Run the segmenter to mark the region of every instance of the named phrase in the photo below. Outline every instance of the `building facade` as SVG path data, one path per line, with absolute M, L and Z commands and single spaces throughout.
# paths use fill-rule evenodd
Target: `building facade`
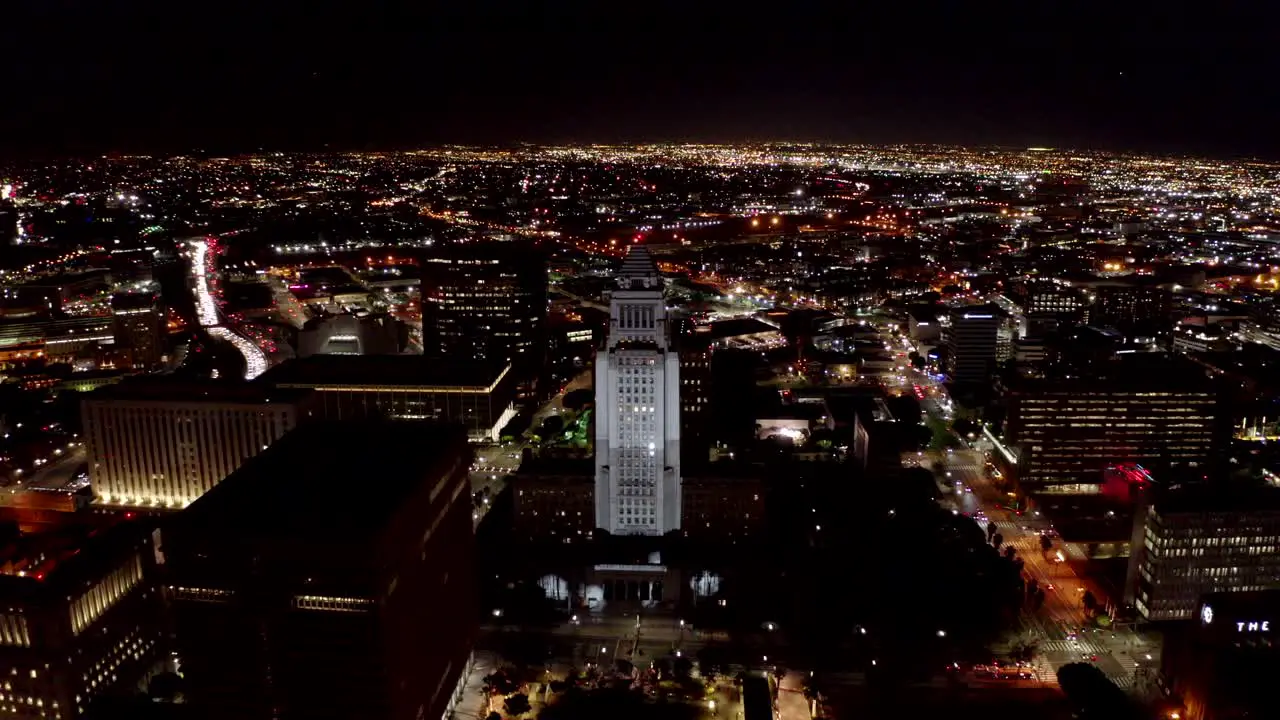
M 532 249 L 516 243 L 489 242 L 461 244 L 429 253 L 423 260 L 423 289 L 422 294 L 424 347 L 426 355 L 503 364 L 512 363 L 519 369 L 540 365 L 547 313 L 547 275 L 545 258 Z
M 108 505 L 180 510 L 201 496 L 246 461 L 267 447 L 312 414 L 310 393 L 302 391 L 276 392 L 260 387 L 205 386 L 140 379 L 108 386 L 87 395 L 81 403 L 90 481 L 98 502 Z
M 993 306 L 954 308 L 949 314 L 949 322 L 943 331 L 944 343 L 948 351 L 947 360 L 947 372 L 953 382 L 980 384 L 989 382 L 996 365 L 998 355 L 999 335 L 1003 320 L 999 309 Z
M 157 287 L 155 292 L 134 292 L 114 295 L 111 299 L 114 345 L 126 359 L 127 366 L 136 369 L 149 369 L 161 365 L 167 353 L 166 341 L 167 333 L 165 310 L 160 301 Z
M 156 585 L 156 547 L 150 529 L 139 522 L 126 522 L 71 541 L 61 532 L 55 537 L 29 536 L 6 551 L 0 573 L 0 659 L 9 670 L 0 681 L 0 715 L 31 720 L 71 720 L 91 711 L 95 699 L 107 693 L 130 691 L 156 671 L 163 656 L 162 598 Z
M 355 420 L 380 417 L 398 420 L 425 420 L 460 423 L 465 429 L 473 442 L 497 442 L 501 431 L 516 414 L 517 385 L 512 366 L 473 362 L 454 362 L 408 355 L 316 355 L 306 358 L 297 358 L 272 368 L 257 381 L 277 389 L 314 390 L 317 414 L 327 420 Z
M 1203 596 L 1210 593 L 1233 593 L 1280 589 L 1280 493 L 1270 487 L 1242 493 L 1225 494 L 1209 486 L 1177 492 L 1144 504 L 1136 519 L 1129 566 L 1129 600 L 1147 621 L 1185 620 L 1193 617 Z
M 597 355 L 595 369 L 596 407 L 596 459 L 595 520 L 597 527 L 615 534 L 661 535 L 681 527 L 680 373 L 679 358 L 672 345 L 662 279 L 647 249 L 635 245 L 623 261 L 615 288 L 610 295 L 610 325 L 605 349 Z
M 470 667 L 477 622 L 470 489 L 467 471 L 472 459 L 464 434 L 453 424 L 366 421 L 351 423 L 317 423 L 297 429 L 180 514 L 164 535 L 177 642 L 191 705 L 202 707 L 209 717 L 256 718 L 450 718 Z M 376 483 L 352 492 L 352 478 L 376 478 Z
M 1097 366 L 1097 376 L 1049 380 L 1021 378 L 1008 391 L 1005 434 L 1016 456 L 1017 481 L 1033 489 L 1050 489 L 1087 491 L 1101 482 L 1101 472 L 1115 463 L 1137 463 L 1162 472 L 1169 469 L 1208 470 L 1213 464 L 1225 437 L 1224 411 L 1217 390 L 1202 370 L 1171 358 L 1131 355 Z

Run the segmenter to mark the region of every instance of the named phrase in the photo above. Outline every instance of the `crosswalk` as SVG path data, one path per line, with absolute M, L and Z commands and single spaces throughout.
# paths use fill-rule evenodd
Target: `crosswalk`
M 1085 641 L 1057 640 L 1042 642 L 1039 646 L 1040 651 L 1044 653 L 1068 653 L 1078 655 L 1105 655 L 1107 651 L 1095 644 Z

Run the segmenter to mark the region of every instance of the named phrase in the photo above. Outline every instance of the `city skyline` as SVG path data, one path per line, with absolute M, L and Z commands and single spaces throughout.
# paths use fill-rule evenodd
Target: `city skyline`
M 576 1 L 518 10 L 488 2 L 428 9 L 390 1 L 359 8 L 341 2 L 274 3 L 269 7 L 205 6 L 198 22 L 141 0 L 55 12 L 47 3 L 22 1 L 9 8 L 4 41 L 11 49 L 10 92 L 22 111 L 0 117 L 0 146 L 10 155 L 52 156 L 109 151 L 131 152 L 392 149 L 443 143 L 690 140 L 736 142 L 775 139 L 1050 146 L 1229 156 L 1280 157 L 1267 113 L 1254 108 L 1277 64 L 1263 49 L 1278 12 L 1268 5 L 1206 7 L 1184 2 L 1142 4 L 1087 3 L 948 7 L 919 3 L 833 8 L 802 3 L 768 16 L 717 3 L 680 6 L 655 4 L 628 11 Z

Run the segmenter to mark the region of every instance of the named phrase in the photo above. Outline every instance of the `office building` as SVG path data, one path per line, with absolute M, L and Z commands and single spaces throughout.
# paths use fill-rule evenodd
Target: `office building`
M 705 463 L 697 468 L 686 467 L 681 483 L 682 503 L 681 535 L 706 543 L 737 543 L 760 537 L 765 525 L 765 485 L 760 468 L 740 463 L 728 462 Z
M 241 386 L 189 383 L 147 378 L 139 378 L 104 387 L 86 396 L 81 405 L 90 482 L 99 504 L 180 510 L 202 495 L 245 462 L 312 415 L 311 394 L 305 391 L 276 391 L 257 385 Z
M 1210 594 L 1201 599 L 1192 622 L 1169 628 L 1163 634 L 1163 644 L 1159 668 L 1173 696 L 1181 701 L 1180 720 L 1232 720 L 1280 717 L 1280 697 L 1271 685 L 1280 669 L 1280 647 L 1277 642 L 1280 631 L 1280 591 Z
M 156 671 L 167 654 L 163 652 L 162 599 L 155 582 L 156 550 L 151 529 L 136 522 L 125 522 L 112 527 L 92 529 L 68 529 L 7 539 L 0 560 L 0 657 L 6 669 L 0 681 L 0 716 L 33 720 L 71 720 L 87 713 L 96 699 L 107 693 L 129 691 Z
M 1131 549 L 1127 598 L 1145 620 L 1152 621 L 1193 619 L 1202 597 L 1210 593 L 1233 593 L 1280 589 L 1280 490 L 1268 487 L 1226 489 L 1207 483 L 1157 493 L 1142 505 L 1135 519 L 1135 529 Z
M 476 442 L 497 442 L 502 430 L 516 415 L 517 386 L 511 365 L 493 365 L 477 361 L 465 362 L 406 355 L 370 356 L 338 355 L 317 355 L 291 360 L 272 368 L 257 381 L 278 389 L 315 390 L 318 414 L 329 420 L 355 420 L 378 417 L 403 420 L 428 420 L 456 422 L 464 426 L 470 439 Z
M 998 336 L 1003 323 L 1003 315 L 997 307 L 990 305 L 952 308 L 947 315 L 947 324 L 943 330 L 943 338 L 947 353 L 946 371 L 952 382 L 963 384 L 988 384 L 995 368 L 998 354 Z
M 595 528 L 593 462 L 589 459 L 572 459 L 529 457 L 522 462 L 512 481 L 513 512 L 515 532 L 522 541 L 560 543 L 571 543 L 591 538 Z
M 668 315 L 663 295 L 663 281 L 646 247 L 633 246 L 623 261 L 610 299 L 610 325 L 605 349 L 597 355 L 595 369 L 595 445 L 596 458 L 595 525 L 614 534 L 661 535 L 681 527 L 680 459 L 680 360 L 671 343 Z
M 513 364 L 520 376 L 541 366 L 547 313 L 547 284 L 546 261 L 537 251 L 518 243 L 487 242 L 459 244 L 428 252 L 422 263 L 423 342 L 426 355 L 460 361 L 477 361 L 500 365 Z
M 119 351 L 125 366 L 134 369 L 151 369 L 163 363 L 167 354 L 167 327 L 166 312 L 160 301 L 158 285 L 154 291 L 125 292 L 112 294 L 111 302 L 114 346 Z
M 1006 396 L 1005 444 L 1000 451 L 1024 488 L 1063 492 L 1096 492 L 1104 468 L 1120 463 L 1136 463 L 1154 469 L 1158 475 L 1169 469 L 1209 471 L 1222 451 L 1227 429 L 1226 410 L 1221 405 L 1216 383 L 1201 368 L 1178 356 L 1138 352 L 1095 364 L 1090 375 L 1043 379 L 1023 377 L 1012 380 Z
M 680 370 L 680 438 L 683 464 L 698 464 L 708 462 L 711 440 L 708 425 L 710 421 L 711 369 L 713 351 L 711 333 L 697 331 L 697 327 L 686 321 L 676 325 L 679 329 L 677 341 Z
M 464 434 L 455 426 L 416 422 L 347 422 L 302 426 L 253 459 L 178 516 L 164 537 L 178 647 L 191 704 L 212 717 L 251 720 L 273 718 L 449 718 L 468 670 L 477 626 L 470 488 L 467 472 L 472 459 Z

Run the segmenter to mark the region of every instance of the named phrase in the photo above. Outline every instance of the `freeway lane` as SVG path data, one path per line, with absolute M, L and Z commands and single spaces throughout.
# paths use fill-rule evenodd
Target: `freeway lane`
M 267 370 L 266 356 L 257 345 L 234 330 L 224 326 L 224 319 L 217 301 L 218 289 L 218 279 L 214 263 L 216 241 L 205 239 L 196 239 L 189 242 L 192 252 L 191 266 L 193 278 L 193 291 L 196 296 L 196 309 L 199 322 L 209 335 L 232 344 L 245 359 L 245 380 L 251 380 Z

